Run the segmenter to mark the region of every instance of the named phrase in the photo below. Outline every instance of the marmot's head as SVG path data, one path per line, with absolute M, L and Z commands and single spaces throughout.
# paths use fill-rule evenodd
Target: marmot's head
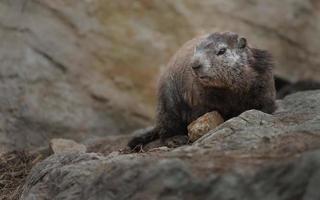
M 224 88 L 236 90 L 238 89 L 242 90 L 250 87 L 250 82 L 254 80 L 257 75 L 256 70 L 251 66 L 254 59 L 252 50 L 247 45 L 247 39 L 240 37 L 235 33 L 227 32 L 225 33 L 214 33 L 209 35 L 200 41 L 195 47 L 193 56 L 191 60 L 191 65 L 193 73 L 200 83 L 206 86 L 218 88 Z

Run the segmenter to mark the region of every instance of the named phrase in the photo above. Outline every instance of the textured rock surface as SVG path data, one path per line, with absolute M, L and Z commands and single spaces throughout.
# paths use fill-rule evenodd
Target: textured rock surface
M 207 113 L 188 125 L 188 136 L 190 141 L 193 142 L 200 138 L 201 137 L 209 131 L 215 128 L 224 122 L 223 118 L 222 117 L 218 112 L 214 111 L 213 112 Z
M 108 52 L 112 46 L 99 48 L 99 44 L 108 46 L 102 36 L 87 35 L 91 30 L 100 27 L 95 20 L 90 18 L 84 11 L 81 3 L 77 6 L 66 6 L 57 1 L 53 4 L 49 1 L 4 1 L 0 2 L 0 85 L 0 151 L 31 147 L 36 147 L 48 144 L 50 138 L 57 137 L 64 137 L 78 140 L 128 132 L 136 128 L 146 125 L 150 116 L 142 102 L 128 91 L 122 90 L 107 75 L 107 69 L 101 66 L 108 66 L 108 62 L 100 61 L 107 58 L 107 56 L 95 55 L 104 48 Z M 73 4 L 77 4 L 74 0 Z
M 218 199 L 222 200 L 226 199 L 272 199 L 276 200 L 281 199 L 320 199 L 318 188 L 320 180 L 320 91 L 312 91 L 291 95 L 279 102 L 279 107 L 273 116 L 254 110 L 248 111 L 235 118 L 231 119 L 208 133 L 191 145 L 184 146 L 171 150 L 160 148 L 152 149 L 145 153 L 133 154 L 124 154 L 120 151 L 114 151 L 103 156 L 95 153 L 59 155 L 54 155 L 34 167 L 25 185 L 21 199 Z M 118 148 L 122 148 L 121 144 Z
M 290 79 L 307 78 L 319 79 L 320 72 L 319 68 L 320 58 L 319 54 L 320 40 L 317 39 L 320 32 L 320 3 L 316 0 L 286 0 L 282 1 L 242 0 L 164 1 L 152 0 L 124 1 L 82 0 L 1 0 L 0 6 L 0 151 L 26 147 L 35 147 L 47 144 L 49 139 L 55 137 L 65 137 L 80 140 L 131 131 L 148 123 L 153 114 L 154 91 L 155 79 L 159 67 L 164 65 L 179 46 L 197 34 L 210 31 L 221 31 L 228 30 L 238 32 L 247 37 L 251 43 L 260 48 L 269 49 L 275 56 L 277 63 L 277 73 Z

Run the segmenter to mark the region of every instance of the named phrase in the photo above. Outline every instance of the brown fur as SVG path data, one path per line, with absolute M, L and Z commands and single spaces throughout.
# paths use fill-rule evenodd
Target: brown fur
M 242 47 L 237 47 L 246 40 L 240 40 L 237 34 L 228 32 L 226 33 L 216 33 L 195 38 L 189 41 L 179 49 L 169 62 L 166 69 L 161 75 L 158 87 L 158 101 L 156 123 L 155 127 L 147 132 L 131 140 L 128 145 L 132 149 L 145 144 L 160 137 L 162 141 L 169 137 L 176 135 L 187 135 L 187 125 L 205 113 L 212 111 L 217 111 L 222 115 L 225 120 L 236 116 L 249 109 L 255 109 L 263 111 L 267 113 L 272 113 L 275 108 L 275 90 L 272 69 L 271 56 L 265 51 L 252 48 L 248 46 Z M 222 44 L 228 46 L 225 55 L 218 55 L 219 48 Z M 192 69 L 196 65 L 202 66 L 198 69 Z M 203 75 L 208 75 L 208 78 L 198 78 Z

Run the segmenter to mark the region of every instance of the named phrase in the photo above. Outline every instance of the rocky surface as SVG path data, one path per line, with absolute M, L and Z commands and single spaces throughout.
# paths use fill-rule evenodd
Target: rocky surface
M 299 199 L 320 199 L 318 188 L 320 180 L 320 90 L 298 93 L 286 97 L 283 101 L 279 101 L 277 111 L 272 115 L 267 114 L 254 110 L 247 111 L 237 117 L 231 119 L 209 132 L 191 145 L 182 146 L 174 149 L 162 148 L 151 149 L 143 153 L 131 153 L 127 154 L 122 151 L 104 152 L 104 154 L 94 153 L 62 154 L 51 156 L 34 167 L 25 185 L 21 199 L 163 199 L 253 199 L 272 199 L 276 200 Z M 111 146 L 117 145 L 109 142 L 105 144 Z M 118 149 L 124 148 L 121 143 Z
M 0 152 L 18 149 L 42 147 L 41 154 L 45 157 L 49 154 L 48 143 L 53 138 L 69 138 L 87 145 L 87 153 L 60 152 L 51 156 L 34 168 L 25 185 L 21 199 L 258 199 L 319 199 L 320 137 L 320 91 L 298 93 L 279 101 L 279 108 L 273 116 L 254 110 L 248 111 L 210 131 L 192 144 L 174 149 L 160 146 L 159 140 L 149 145 L 138 154 L 129 154 L 124 148 L 129 136 L 124 134 L 150 124 L 154 114 L 155 85 L 159 68 L 165 65 L 169 58 L 183 43 L 196 35 L 214 31 L 234 31 L 246 37 L 254 46 L 268 50 L 274 55 L 276 64 L 275 73 L 294 82 L 302 78 L 320 80 L 320 57 L 318 36 L 320 32 L 320 3 L 316 0 L 292 0 L 274 1 L 252 0 L 190 0 L 178 1 L 162 0 L 113 1 L 95 0 L 1 0 L 0 5 Z M 28 163 L 28 170 L 8 167 L 7 160 L 2 160 L 6 173 L 22 181 L 32 165 L 42 159 L 21 159 L 15 156 L 14 163 Z M 15 184 L 6 184 L 4 175 L 0 173 L 0 191 L 4 195 L 3 185 L 13 191 Z
M 0 6 L 0 152 L 20 148 L 28 148 L 46 145 L 51 138 L 60 137 L 75 139 L 79 141 L 128 132 L 148 124 L 153 116 L 156 78 L 160 67 L 165 65 L 171 55 L 186 41 L 198 34 L 211 31 L 233 31 L 245 36 L 255 46 L 268 49 L 275 56 L 277 64 L 276 73 L 292 80 L 303 78 L 319 79 L 320 72 L 319 68 L 320 58 L 319 54 L 320 40 L 316 39 L 320 32 L 320 3 L 316 0 L 294 0 L 274 1 L 252 0 L 210 0 L 196 1 L 192 0 L 178 1 L 139 0 L 135 1 L 73 0 L 1 0 Z
M 91 27 L 98 27 L 96 20 L 90 18 L 84 11 L 80 2 L 78 7 L 61 5 L 62 1 L 51 3 L 53 1 L 20 1 L 0 1 L 0 8 L 0 101 L 0 152 L 16 149 L 37 147 L 47 145 L 50 139 L 56 137 L 72 138 L 78 141 L 103 137 L 107 135 L 127 133 L 135 129 L 146 125 L 150 120 L 151 113 L 147 111 L 146 106 L 132 94 L 124 89 L 107 77 L 108 64 L 100 59 L 107 59 L 107 56 L 95 55 L 104 48 L 109 52 L 111 47 L 98 47 L 102 45 L 107 45 L 102 36 L 88 35 L 84 34 L 91 31 Z M 67 14 L 72 11 L 72 15 Z

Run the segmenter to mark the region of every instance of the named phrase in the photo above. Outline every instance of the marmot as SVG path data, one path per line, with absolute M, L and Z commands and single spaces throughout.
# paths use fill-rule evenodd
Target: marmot
M 214 111 L 218 111 L 222 116 L 226 120 L 236 116 L 247 110 L 254 109 L 260 110 L 267 113 L 272 113 L 275 109 L 275 88 L 273 74 L 273 67 L 271 55 L 267 51 L 253 48 L 248 45 L 246 39 L 231 32 L 214 33 L 203 36 L 197 37 L 185 43 L 170 60 L 166 68 L 161 75 L 158 86 L 158 99 L 156 121 L 154 128 L 150 129 L 143 134 L 134 138 L 129 141 L 128 146 L 132 149 L 146 144 L 159 138 L 163 141 L 168 138 L 177 135 L 187 135 L 187 128 L 188 124 L 207 112 Z

